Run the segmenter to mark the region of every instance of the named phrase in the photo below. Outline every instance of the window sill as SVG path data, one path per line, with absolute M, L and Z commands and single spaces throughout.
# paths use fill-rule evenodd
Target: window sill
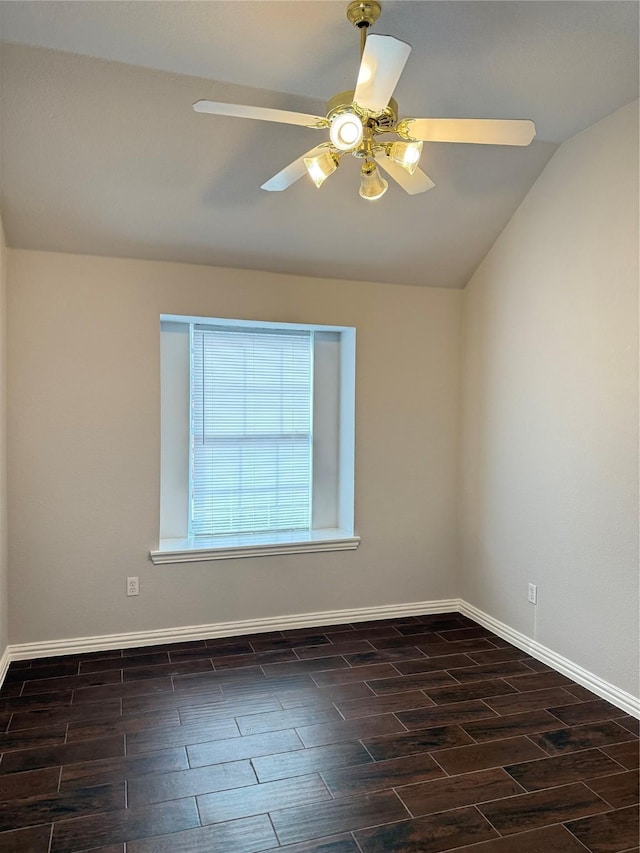
M 256 534 L 225 538 L 223 542 L 218 539 L 197 538 L 167 539 L 160 541 L 158 550 L 150 551 L 151 560 L 155 565 L 188 562 L 195 562 L 238 558 L 346 550 L 355 550 L 360 543 L 360 537 L 351 535 L 341 529 L 328 529 L 305 532 L 298 531 L 289 533 L 271 534 Z

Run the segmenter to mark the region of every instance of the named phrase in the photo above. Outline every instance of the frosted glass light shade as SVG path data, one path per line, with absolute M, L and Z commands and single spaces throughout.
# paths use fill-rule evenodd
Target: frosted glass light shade
M 365 163 L 362 168 L 361 173 L 361 183 L 359 193 L 361 197 L 367 200 L 375 200 L 380 198 L 385 193 L 388 188 L 388 182 L 381 177 L 376 167 L 371 164 Z
M 410 175 L 414 174 L 419 162 L 422 151 L 423 145 L 422 141 L 407 142 L 401 141 L 396 141 L 390 147 L 388 151 L 388 156 L 392 161 L 406 170 Z
M 361 120 L 358 115 L 352 112 L 344 112 L 335 116 L 330 127 L 330 138 L 333 145 L 340 150 L 344 151 L 348 151 L 360 144 L 363 136 L 363 126 Z
M 335 172 L 338 166 L 338 160 L 330 152 L 324 152 L 312 158 L 304 158 L 304 163 L 308 173 L 318 189 L 329 176 Z

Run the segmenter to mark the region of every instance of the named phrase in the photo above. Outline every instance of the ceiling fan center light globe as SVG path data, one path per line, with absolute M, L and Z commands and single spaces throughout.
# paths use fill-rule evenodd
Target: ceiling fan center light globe
M 361 120 L 358 115 L 352 112 L 344 112 L 337 115 L 333 120 L 330 129 L 330 137 L 331 141 L 336 148 L 343 151 L 348 151 L 360 144 L 363 136 L 363 126 Z

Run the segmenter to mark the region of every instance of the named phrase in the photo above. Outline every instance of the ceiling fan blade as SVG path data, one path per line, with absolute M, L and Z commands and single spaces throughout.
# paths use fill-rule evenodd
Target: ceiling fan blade
M 353 100 L 362 108 L 374 112 L 381 112 L 387 107 L 400 77 L 411 50 L 411 45 L 390 36 L 372 35 L 367 37 Z
M 309 114 L 247 105 L 241 105 L 203 100 L 199 100 L 192 105 L 195 112 L 246 118 L 311 127 L 327 127 L 326 118 Z
M 260 189 L 271 191 L 282 191 L 286 189 L 306 174 L 307 174 L 307 169 L 303 159 L 313 157 L 327 150 L 326 146 L 317 146 L 304 154 L 283 169 L 263 184 Z
M 435 185 L 431 178 L 418 168 L 414 171 L 413 175 L 409 174 L 406 170 L 391 160 L 383 152 L 379 152 L 374 155 L 377 163 L 385 171 L 409 194 L 418 194 L 426 191 L 434 187 Z
M 409 118 L 401 121 L 398 125 L 399 130 L 413 139 L 431 142 L 453 142 L 478 144 L 515 145 L 528 146 L 535 136 L 536 131 L 534 122 L 529 120 L 459 119 L 433 119 L 427 118 L 415 119 Z

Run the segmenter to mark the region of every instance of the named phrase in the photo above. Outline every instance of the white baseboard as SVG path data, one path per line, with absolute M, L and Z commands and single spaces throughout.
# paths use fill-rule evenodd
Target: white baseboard
M 572 679 L 572 680 L 635 717 L 640 719 L 640 699 L 606 681 L 568 659 L 474 607 L 463 600 L 459 600 L 459 611 L 517 647 L 525 651 L 533 657 Z
M 11 647 L 7 646 L 0 657 L 0 688 L 3 683 L 9 667 L 11 660 L 10 648 Z
M 85 653 L 104 650 L 163 644 L 222 637 L 243 635 L 335 624 L 339 624 L 424 614 L 454 612 L 458 610 L 459 599 L 448 599 L 385 606 L 289 615 L 252 620 L 246 620 L 127 633 L 66 639 L 14 645 L 9 646 L 10 660 L 14 661 L 35 658 Z
M 11 661 L 92 652 L 104 650 L 173 643 L 219 637 L 235 636 L 325 625 L 349 623 L 416 615 L 460 612 L 499 636 L 635 717 L 640 718 L 640 699 L 602 679 L 559 654 L 460 599 L 445 599 L 375 607 L 300 614 L 252 620 L 246 620 L 136 632 L 95 636 L 13 645 L 8 646 L 0 659 L 0 687 Z

